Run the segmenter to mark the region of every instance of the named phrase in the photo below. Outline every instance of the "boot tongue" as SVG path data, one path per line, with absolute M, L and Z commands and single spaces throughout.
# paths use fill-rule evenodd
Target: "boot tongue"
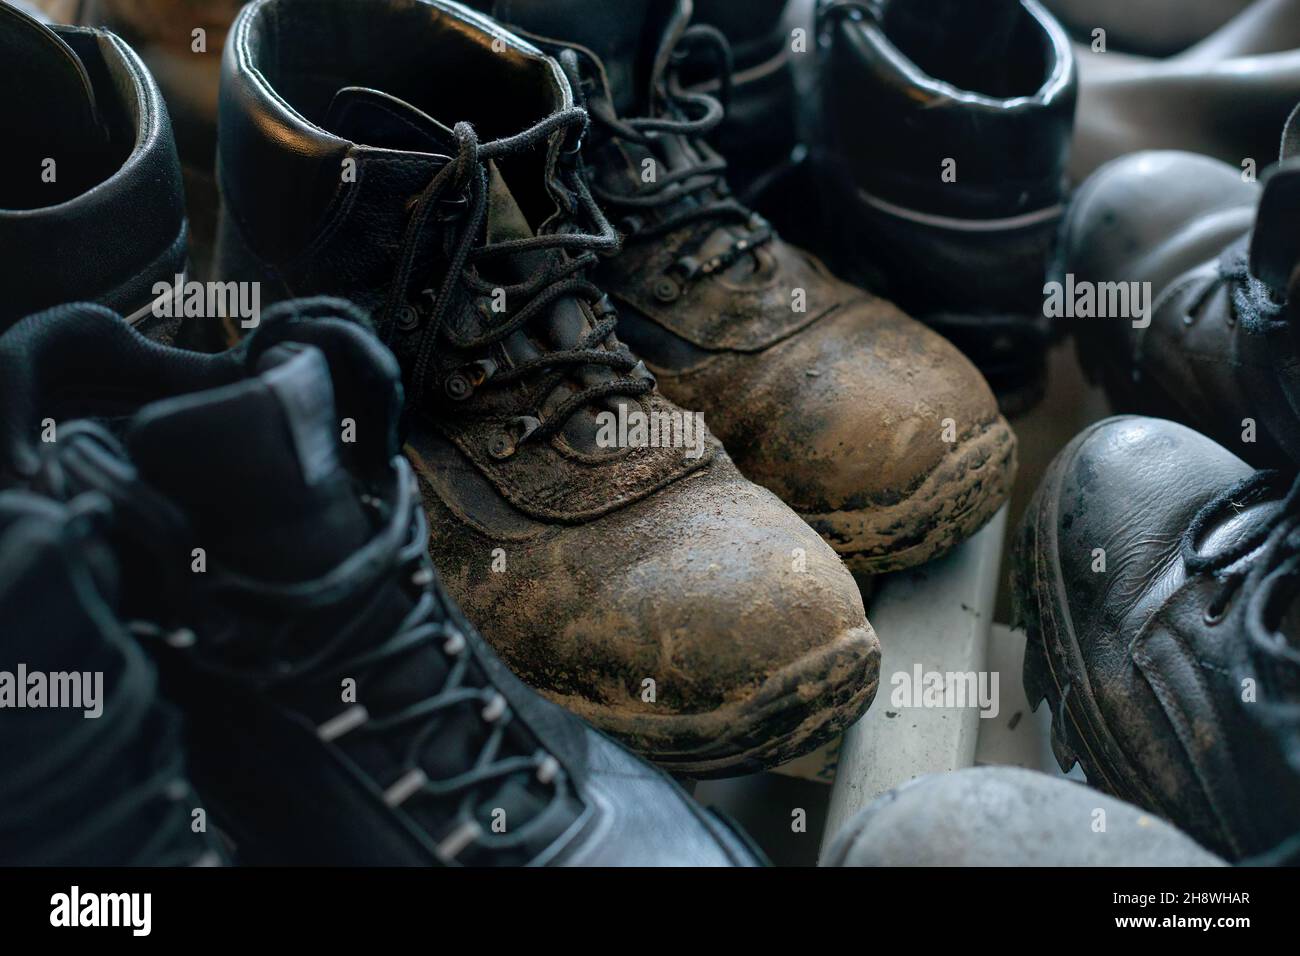
M 209 558 L 243 575 L 281 582 L 309 580 L 331 570 L 368 540 L 371 526 L 338 454 L 340 430 L 327 363 L 319 350 L 309 346 L 277 345 L 262 355 L 257 375 L 233 385 L 155 403 L 140 411 L 127 434 L 128 450 L 143 479 L 183 508 Z
M 449 128 L 408 102 L 371 88 L 349 87 L 337 91 L 325 120 L 329 129 L 336 134 L 374 147 L 421 152 L 450 152 L 455 150 L 455 137 Z M 577 348 L 593 325 L 575 297 L 560 298 L 540 317 L 504 341 L 501 346 L 515 363 L 527 361 L 552 350 Z M 516 198 L 501 166 L 488 161 L 488 204 L 485 228 L 485 240 L 493 243 L 535 236 L 535 231 Z M 536 249 L 484 261 L 480 273 L 485 280 L 507 285 L 523 282 L 545 267 L 554 253 Z M 576 412 L 566 423 L 562 433 L 572 446 L 591 455 L 615 455 L 618 449 L 601 449 L 596 443 L 596 408 Z M 573 370 L 571 381 L 560 382 L 543 405 L 543 413 L 557 407 L 578 388 L 590 387 L 619 377 L 614 371 L 598 366 L 587 366 Z M 512 161 L 509 165 L 510 176 L 517 182 L 521 176 L 544 176 L 544 149 L 535 150 L 536 161 Z M 491 322 L 475 309 L 462 320 L 476 324 L 474 328 L 457 327 L 462 334 L 479 331 L 478 322 Z M 518 305 L 506 303 L 508 310 Z M 614 410 L 608 403 L 601 406 Z
M 7 96 L 0 110 L 0 128 L 10 131 L 41 131 L 37 139 L 20 134 L 7 140 L 0 158 L 0 207 L 26 208 L 30 201 L 30 169 L 41 169 L 40 161 L 51 156 L 61 165 L 56 167 L 59 182 L 80 188 L 94 178 L 85 157 L 93 157 L 108 140 L 107 128 L 101 121 L 92 83 L 86 68 L 74 50 L 55 31 L 8 4 L 0 3 L 0 77 L 6 88 L 23 94 Z M 53 203 L 68 197 L 62 193 L 44 197 Z M 17 191 L 11 202 L 7 195 L 6 183 Z
M 324 122 L 324 128 L 339 136 L 365 145 L 404 151 L 437 152 L 442 153 L 456 148 L 453 131 L 410 103 L 376 89 L 351 86 L 339 89 L 331 101 Z

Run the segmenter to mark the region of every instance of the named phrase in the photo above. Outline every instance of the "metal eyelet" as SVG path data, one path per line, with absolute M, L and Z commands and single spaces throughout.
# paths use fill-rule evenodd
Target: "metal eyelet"
M 680 286 L 670 277 L 664 276 L 656 281 L 653 288 L 653 293 L 658 300 L 667 303 L 675 301 L 680 296 L 681 292 Z
M 488 446 L 488 452 L 491 457 L 498 460 L 503 460 L 512 456 L 516 449 L 516 443 L 512 437 L 504 433 L 500 433 L 491 439 Z
M 1223 622 L 1227 615 L 1228 605 L 1224 605 L 1224 607 L 1216 609 L 1213 603 L 1206 607 L 1203 613 L 1203 622 L 1208 626 L 1213 627 Z
M 397 325 L 398 329 L 404 332 L 410 332 L 419 327 L 420 315 L 419 310 L 413 305 L 407 304 L 397 310 Z
M 518 446 L 540 427 L 542 423 L 538 418 L 531 416 L 519 416 L 511 423 L 517 431 L 517 436 L 503 431 L 493 438 L 489 444 L 488 451 L 493 458 L 501 460 L 511 457 L 517 450 Z
M 470 396 L 473 391 L 473 386 L 467 376 L 459 370 L 450 375 L 444 383 L 444 391 L 447 397 L 455 401 L 462 401 Z

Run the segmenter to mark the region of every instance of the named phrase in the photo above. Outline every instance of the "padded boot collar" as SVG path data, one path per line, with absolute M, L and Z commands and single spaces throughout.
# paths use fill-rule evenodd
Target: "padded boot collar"
M 1060 203 L 1077 93 L 1077 69 L 1067 33 L 1035 0 L 1022 0 L 1008 42 L 1017 45 L 1016 59 L 1029 61 L 1029 51 L 1036 47 L 1043 66 L 1037 79 L 1024 76 L 1007 95 L 995 95 L 950 82 L 919 66 L 919 49 L 910 57 L 904 48 L 929 45 L 940 51 L 944 32 L 956 29 L 951 23 L 935 22 L 924 36 L 914 27 L 902 36 L 906 4 L 896 0 L 879 3 L 825 3 L 819 13 L 819 30 L 828 49 L 823 87 L 828 124 L 846 173 L 872 196 L 894 207 L 929 215 L 974 220 L 993 220 L 1024 216 Z M 960 186 L 955 188 L 940 179 L 942 161 L 956 159 Z
M 340 88 L 386 86 L 379 78 L 365 85 L 355 75 L 375 68 L 375 43 L 386 38 L 393 58 L 438 57 L 466 63 L 467 72 L 490 56 L 498 75 L 503 69 L 515 75 L 520 89 L 553 97 L 547 112 L 572 106 L 571 95 L 558 67 L 542 53 L 482 15 L 447 0 L 415 0 L 409 3 L 376 5 L 356 0 L 257 0 L 244 8 L 232 27 L 224 53 L 220 111 L 219 178 L 240 231 L 255 253 L 273 262 L 287 262 L 303 252 L 340 192 L 344 159 L 353 159 L 358 169 L 372 163 L 376 176 L 387 169 L 400 179 L 427 180 L 447 159 L 439 154 L 409 155 L 352 141 L 325 128 L 327 108 Z M 329 77 L 312 76 L 315 87 L 304 84 L 300 96 L 287 96 L 284 87 L 294 82 L 294 48 L 312 50 L 318 62 L 337 62 L 337 84 L 330 88 Z M 423 107 L 412 92 L 398 90 L 417 106 Z M 484 141 L 502 131 L 479 130 Z M 447 95 L 446 91 L 426 90 L 429 96 Z
M 156 84 L 134 52 L 116 36 L 105 31 L 68 27 L 46 28 L 6 7 L 0 8 L 0 34 L 39 32 L 38 43 L 24 42 L 24 50 L 53 62 L 44 70 L 66 89 L 65 99 L 80 104 L 81 116 L 72 117 L 59 113 L 41 118 L 52 128 L 29 130 L 33 139 L 57 143 L 57 130 L 76 122 L 78 129 L 102 131 L 102 141 L 86 152 L 81 142 L 77 155 L 55 167 L 58 176 L 74 176 L 74 165 L 91 164 L 105 172 L 76 194 L 51 204 L 24 204 L 26 208 L 0 209 L 0 245 L 5 249 L 8 269 L 25 280 L 6 290 L 6 299 L 0 306 L 0 330 L 25 315 L 70 299 L 96 301 L 127 314 L 151 301 L 153 283 L 183 270 L 187 235 L 180 172 L 168 116 Z

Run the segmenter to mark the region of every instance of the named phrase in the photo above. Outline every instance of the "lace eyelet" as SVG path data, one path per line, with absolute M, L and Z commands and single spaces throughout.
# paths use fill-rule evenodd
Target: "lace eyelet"
M 501 433 L 491 439 L 488 446 L 488 452 L 491 457 L 497 460 L 504 460 L 510 458 L 516 452 L 516 444 L 513 438 L 507 434 Z
M 1203 623 L 1210 627 L 1214 627 L 1223 622 L 1226 617 L 1228 605 L 1218 609 L 1212 604 L 1204 609 L 1203 614 Z
M 397 325 L 398 329 L 404 332 L 409 332 L 418 328 L 420 315 L 418 309 L 412 305 L 407 304 L 397 310 Z
M 680 286 L 672 279 L 665 276 L 656 281 L 653 288 L 653 293 L 658 300 L 667 303 L 672 302 L 679 298 L 681 291 Z
M 455 371 L 447 378 L 444 384 L 444 394 L 453 401 L 462 401 L 470 397 L 473 392 L 473 386 L 468 377 L 460 371 Z

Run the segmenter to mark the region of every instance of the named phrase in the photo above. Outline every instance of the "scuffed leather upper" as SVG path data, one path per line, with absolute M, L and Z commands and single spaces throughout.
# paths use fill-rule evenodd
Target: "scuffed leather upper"
M 937 531 L 947 547 L 972 530 L 951 528 L 959 493 L 935 477 L 953 448 L 941 439 L 944 418 L 955 421 L 959 443 L 1001 429 L 1005 434 L 982 499 L 968 504 L 987 518 L 1002 500 L 1001 478 L 1013 471 L 1013 439 L 1000 421 L 995 400 L 975 368 L 946 341 L 876 297 L 836 279 L 817 258 L 775 237 L 760 218 L 732 209 L 669 227 L 675 219 L 713 203 L 730 203 L 726 184 L 692 189 L 692 179 L 684 179 L 681 197 L 654 205 L 638 204 L 656 182 L 706 168 L 713 157 L 695 137 L 664 130 L 647 144 L 597 124 L 585 152 L 595 186 L 627 203 L 610 202 L 614 222 L 624 233 L 623 249 L 603 261 L 598 277 L 619 304 L 622 335 L 654 371 L 663 391 L 682 406 L 702 409 L 745 476 L 769 488 L 811 522 L 845 558 L 869 563 L 870 570 L 906 566 L 935 556 L 934 543 L 920 544 Z M 639 35 L 628 22 L 620 40 L 607 28 L 574 25 L 546 4 L 512 3 L 509 11 L 549 53 L 575 56 L 589 110 L 627 109 L 616 118 L 624 123 L 679 118 L 680 107 L 668 106 L 669 64 L 690 38 L 686 4 L 658 4 L 656 28 Z M 928 481 L 952 506 L 947 516 L 921 512 L 892 522 L 889 532 L 871 528 L 867 512 L 918 496 Z M 641 87 L 619 88 L 627 66 L 610 67 L 593 49 L 621 50 L 629 37 L 640 42 L 639 64 L 657 63 L 659 72 L 635 78 Z M 657 179 L 645 182 L 648 167 Z
M 77 152 L 54 157 L 60 181 L 76 181 L 78 164 L 92 163 L 104 176 L 73 195 L 61 195 L 53 205 L 40 200 L 12 209 L 0 208 L 0 245 L 5 249 L 5 294 L 0 309 L 0 328 L 23 316 L 61 302 L 80 300 L 99 302 L 124 313 L 132 313 L 152 301 L 154 284 L 185 271 L 187 230 L 179 167 L 167 111 L 154 81 L 138 57 L 121 39 L 105 31 L 71 27 L 49 27 L 58 42 L 45 44 L 43 57 L 72 54 L 85 71 L 104 130 L 103 144 L 87 149 L 91 137 L 78 135 Z M 39 121 L 51 125 L 46 133 L 38 128 L 12 131 L 17 137 L 30 137 L 34 145 L 57 142 L 60 124 L 72 124 L 78 116 L 67 97 L 49 104 Z M 6 5 L 0 8 L 0 52 L 10 43 L 31 48 L 33 31 L 47 30 Z M 29 106 L 55 91 L 38 88 L 24 93 Z M 40 167 L 31 169 L 34 196 L 41 196 Z M 22 139 L 10 140 L 6 150 L 22 149 Z
M 647 752 L 668 757 L 674 741 L 711 748 L 717 760 L 741 759 L 750 744 L 806 748 L 861 711 L 874 685 L 877 647 L 852 579 L 822 540 L 775 498 L 744 481 L 706 429 L 700 447 L 597 447 L 595 409 L 682 413 L 654 391 L 637 396 L 609 396 L 578 412 L 553 438 L 523 443 L 508 457 L 495 456 L 493 441 L 528 396 L 526 389 L 482 389 L 464 402 L 447 397 L 442 376 L 469 357 L 439 348 L 437 388 L 409 397 L 408 451 L 424 483 L 433 550 L 451 591 L 510 666 L 540 689 Z M 227 248 L 240 245 L 250 275 L 269 277 L 285 292 L 336 292 L 372 309 L 381 306 L 392 284 L 410 202 L 449 161 L 449 126 L 471 120 L 482 144 L 511 135 L 572 105 L 571 93 L 557 63 L 485 19 L 450 4 L 330 2 L 332 17 L 322 21 L 316 4 L 260 0 L 242 12 L 227 43 L 221 121 Z M 527 154 L 491 164 L 487 231 L 498 240 L 523 236 L 561 197 L 542 191 L 572 146 L 557 133 Z M 605 304 L 566 294 L 489 357 L 503 370 L 535 356 L 543 342 L 572 342 L 607 313 Z M 718 706 L 744 708 L 803 667 L 837 702 L 785 696 L 774 709 L 790 722 L 761 741 L 741 740 L 747 729 L 715 716 Z M 433 219 L 420 236 L 408 305 L 428 309 L 424 286 L 438 288 L 460 226 L 450 205 L 446 223 Z M 462 331 L 491 328 L 489 300 L 475 301 L 458 288 L 449 321 Z M 642 682 L 657 677 L 663 689 L 652 712 L 667 734 L 643 727 Z M 380 318 L 411 382 L 415 344 Z M 502 282 L 520 279 L 531 263 L 523 255 L 496 267 Z M 344 184 L 338 173 L 344 159 L 356 160 L 357 182 Z M 787 572 L 798 555 L 807 556 L 808 573 Z M 316 79 L 295 84 L 291 67 Z M 572 377 L 608 373 L 592 367 Z M 713 719 L 702 741 L 700 722 Z
M 1283 737 L 1262 731 L 1262 708 L 1242 680 L 1261 678 L 1240 617 L 1255 588 L 1245 585 L 1234 593 L 1226 612 L 1215 606 L 1227 574 L 1249 568 L 1254 555 L 1214 573 L 1189 571 L 1182 553 L 1183 535 L 1201 510 L 1218 495 L 1254 473 L 1248 465 L 1207 438 L 1169 421 L 1127 417 L 1108 420 L 1085 431 L 1058 457 L 1038 493 L 1029 524 L 1038 594 L 1059 596 L 1057 625 L 1083 656 L 1057 675 L 1085 714 L 1098 713 L 1100 725 L 1080 725 L 1087 745 L 1095 754 L 1120 753 L 1132 777 L 1095 782 L 1124 793 L 1173 820 L 1206 845 L 1232 858 L 1267 851 L 1294 833 L 1300 820 L 1300 774 L 1286 762 Z M 1276 518 L 1279 498 L 1275 495 L 1226 503 L 1206 524 L 1195 547 L 1204 556 L 1225 553 Z M 1104 570 L 1096 570 L 1099 548 L 1104 554 Z

